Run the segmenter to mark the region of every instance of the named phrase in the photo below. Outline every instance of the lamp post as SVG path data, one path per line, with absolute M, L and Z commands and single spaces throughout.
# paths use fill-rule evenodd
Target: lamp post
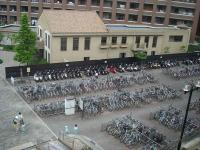
M 178 145 L 177 150 L 180 150 L 181 148 L 182 140 L 184 132 L 185 127 L 186 125 L 188 113 L 191 100 L 193 92 L 194 91 L 198 89 L 199 87 L 200 89 L 200 81 L 198 81 L 196 85 L 192 83 L 193 84 L 187 85 L 186 84 L 183 90 L 185 94 L 188 93 L 189 93 L 189 97 L 186 110 L 184 118 L 184 120 L 182 128 L 180 137 Z

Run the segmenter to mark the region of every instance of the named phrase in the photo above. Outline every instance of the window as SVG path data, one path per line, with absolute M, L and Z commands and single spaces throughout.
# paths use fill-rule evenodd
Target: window
M 45 33 L 45 46 L 47 46 L 47 33 Z
M 103 19 L 111 19 L 112 15 L 111 12 L 103 12 Z
M 136 36 L 136 48 L 139 48 L 140 44 L 140 36 Z
M 130 5 L 130 9 L 139 9 L 139 3 L 137 3 L 131 2 Z
M 183 36 L 169 36 L 169 42 L 182 42 L 183 38 Z
M 120 53 L 119 56 L 119 58 L 125 58 L 126 57 L 126 53 Z
M 48 40 L 47 45 L 48 43 L 48 47 L 50 50 L 50 36 L 48 34 Z
M 156 36 L 154 36 L 153 39 L 152 47 L 155 48 L 157 45 L 157 41 L 158 37 Z
M 102 37 L 101 40 L 101 45 L 106 45 L 107 43 L 107 37 Z
M 117 44 L 117 37 L 112 37 L 112 44 L 115 45 Z
M 116 20 L 125 20 L 125 14 L 120 13 L 116 13 Z
M 66 51 L 67 49 L 67 38 L 66 37 L 62 37 L 61 40 L 61 45 L 60 43 L 61 47 L 61 49 L 60 47 L 61 51 Z
M 148 23 L 152 23 L 151 22 L 152 17 L 150 16 L 142 16 L 142 22 Z
M 90 60 L 90 57 L 84 57 L 84 61 L 86 61 Z
M 85 50 L 89 50 L 90 48 L 90 37 L 86 37 L 85 40 Z
M 145 36 L 145 40 L 146 48 L 148 48 L 149 42 L 149 36 Z
M 42 31 L 39 27 L 39 35 L 42 39 Z
M 73 40 L 73 50 L 78 50 L 79 48 L 79 38 L 78 37 L 74 37 Z
M 127 36 L 126 38 L 125 36 L 123 37 L 122 38 L 121 44 L 126 44 L 127 40 Z
M 130 14 L 128 16 L 128 21 L 137 21 L 138 19 L 138 15 Z

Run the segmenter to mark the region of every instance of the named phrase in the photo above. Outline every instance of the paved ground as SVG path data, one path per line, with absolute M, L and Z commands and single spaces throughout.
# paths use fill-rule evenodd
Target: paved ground
M 77 123 L 80 129 L 80 133 L 87 136 L 95 141 L 99 144 L 106 150 L 124 150 L 128 149 L 121 143 L 116 139 L 109 135 L 105 132 L 100 132 L 101 124 L 109 121 L 118 117 L 121 117 L 132 112 L 136 119 L 144 123 L 145 125 L 157 128 L 161 133 L 165 134 L 168 138 L 173 139 L 177 139 L 181 133 L 169 129 L 161 125 L 157 122 L 149 119 L 149 113 L 157 110 L 162 107 L 166 107 L 170 104 L 172 104 L 178 108 L 182 109 L 184 111 L 188 99 L 188 95 L 182 95 L 182 98 L 171 101 L 160 103 L 156 103 L 145 105 L 140 108 L 125 109 L 125 110 L 110 112 L 106 112 L 101 115 L 94 118 L 81 120 L 81 114 L 77 114 L 73 116 L 67 116 L 61 115 L 47 118 L 43 119 L 51 130 L 58 135 L 59 131 L 63 129 L 65 125 L 73 126 Z M 41 138 L 48 139 L 53 136 L 42 121 L 36 117 L 25 103 L 18 96 L 15 92 L 7 83 L 0 79 L 0 104 L 2 113 L 0 113 L 1 122 L 0 127 L 0 143 L 6 143 L 6 145 L 13 146 L 18 144 L 27 142 L 31 141 L 35 142 L 36 138 Z M 31 123 L 27 134 L 21 135 L 15 135 L 13 129 L 7 126 L 8 118 L 12 118 L 13 115 L 20 110 L 24 115 L 28 123 Z M 149 71 L 159 79 L 159 82 L 169 85 L 177 89 L 181 89 L 187 81 L 185 80 L 181 80 L 177 81 L 173 80 L 168 77 L 163 75 L 160 70 Z M 0 56 L 6 63 L 6 65 L 0 65 L 0 75 L 4 77 L 3 70 L 4 66 L 13 65 L 17 65 L 15 62 L 11 61 L 12 53 L 6 53 L 0 51 Z M 200 93 L 199 92 L 194 92 L 193 99 L 200 97 Z M 128 90 L 134 90 L 138 88 L 145 87 L 143 86 L 134 86 Z M 196 117 L 200 118 L 200 116 L 195 115 L 194 113 L 190 112 L 189 115 L 191 117 Z M 3 57 L 1 54 L 3 53 Z M 133 149 L 137 149 L 136 147 Z
M 187 104 L 188 95 L 183 94 L 181 98 L 176 100 L 168 101 L 160 103 L 156 102 L 152 104 L 148 105 L 145 105 L 140 108 L 125 109 L 125 110 L 110 112 L 106 112 L 101 115 L 94 118 L 81 120 L 81 114 L 78 114 L 74 116 L 66 116 L 62 115 L 43 119 L 56 134 L 58 134 L 59 130 L 61 130 L 65 125 L 74 126 L 74 124 L 78 124 L 80 129 L 80 133 L 87 136 L 92 139 L 96 141 L 99 144 L 106 150 L 124 150 L 129 149 L 126 147 L 116 139 L 105 132 L 101 132 L 100 130 L 101 128 L 101 124 L 109 121 L 118 117 L 121 117 L 128 114 L 132 112 L 135 118 L 143 123 L 148 126 L 153 127 L 157 129 L 162 133 L 168 137 L 166 138 L 173 140 L 177 139 L 180 135 L 180 133 L 173 130 L 167 128 L 161 125 L 157 122 L 153 120 L 150 120 L 149 117 L 150 112 L 153 112 L 160 109 L 161 108 L 166 107 L 170 104 L 172 104 L 178 108 L 182 109 L 184 111 Z M 154 71 L 149 71 L 158 79 L 160 83 L 163 83 L 171 86 L 177 89 L 181 89 L 187 81 L 188 80 L 181 80 L 177 81 L 173 80 L 168 77 L 163 75 L 160 70 L 152 70 Z M 200 97 L 200 93 L 198 92 L 194 92 L 193 99 Z M 196 117 L 200 118 L 200 116 L 195 115 L 194 113 L 190 112 L 189 116 L 192 117 Z M 145 86 L 139 86 L 137 85 L 128 90 L 134 90 L 134 89 L 143 87 Z M 137 150 L 137 147 L 133 148 Z M 199 79 L 197 78 L 192 78 L 195 79 Z
M 5 64 L 0 64 L 0 150 L 7 148 L 13 147 L 24 143 L 31 142 L 35 144 L 37 140 L 45 140 L 43 141 L 49 140 L 53 137 L 55 137 L 53 133 L 49 130 L 44 122 L 39 118 L 34 113 L 27 104 L 23 101 L 21 97 L 19 97 L 14 88 L 9 85 L 3 78 L 4 78 L 4 66 L 7 66 L 16 65 L 16 62 L 12 61 L 12 59 L 13 53 L 9 52 L 8 53 L 0 51 L 0 55 L 3 59 Z M 25 133 L 20 133 L 16 134 L 14 129 L 11 125 L 12 121 L 15 116 L 19 111 L 24 115 L 24 119 L 26 124 L 28 124 L 27 129 Z

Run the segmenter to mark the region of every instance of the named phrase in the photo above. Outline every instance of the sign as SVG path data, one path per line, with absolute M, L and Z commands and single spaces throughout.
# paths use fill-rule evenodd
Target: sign
M 80 99 L 79 102 L 79 106 L 82 111 L 83 109 L 83 100 Z
M 14 77 L 11 76 L 11 82 L 13 86 L 15 81 L 14 78 Z
M 71 115 L 75 114 L 75 99 L 65 99 L 65 115 Z
M 30 73 L 30 67 L 27 67 L 27 73 Z

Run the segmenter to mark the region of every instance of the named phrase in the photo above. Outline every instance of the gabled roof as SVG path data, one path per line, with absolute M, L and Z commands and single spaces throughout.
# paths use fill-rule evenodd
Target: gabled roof
M 105 26 L 103 22 L 100 18 L 96 13 L 95 11 L 86 11 L 68 10 L 43 10 L 42 14 L 44 17 L 49 29 L 51 33 L 92 33 L 107 32 L 106 26 Z

